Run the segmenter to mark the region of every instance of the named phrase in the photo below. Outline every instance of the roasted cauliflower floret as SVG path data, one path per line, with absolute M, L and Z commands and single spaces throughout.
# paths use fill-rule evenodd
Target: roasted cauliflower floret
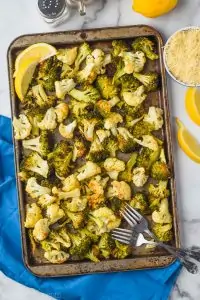
M 125 170 L 125 163 L 123 161 L 116 158 L 107 158 L 104 163 L 104 168 L 107 172 L 110 177 L 115 180 L 117 179 L 120 172 Z
M 42 85 L 43 84 L 38 84 L 40 85 L 33 86 L 32 89 L 33 96 L 36 98 L 34 99 L 38 106 L 42 108 L 46 108 L 54 106 L 56 102 L 56 100 L 55 96 L 52 95 L 48 96 L 45 91 Z
M 71 91 L 71 90 L 75 88 L 76 84 L 75 84 L 74 80 L 69 78 L 70 79 L 64 79 L 60 81 L 56 81 L 55 84 L 55 89 L 57 98 L 60 99 L 64 100 L 67 93 Z
M 93 140 L 95 127 L 97 125 L 98 121 L 97 119 L 93 118 L 88 120 L 87 119 L 83 119 L 80 124 L 79 129 L 85 138 L 86 140 L 91 142 Z
M 43 195 L 48 194 L 51 192 L 51 189 L 47 187 L 44 187 L 38 184 L 35 177 L 32 177 L 28 179 L 26 187 L 26 192 L 33 198 L 37 198 Z
M 137 167 L 133 169 L 133 175 L 132 179 L 135 186 L 140 187 L 145 186 L 143 185 L 147 182 L 148 178 L 148 175 L 145 174 L 145 169 L 142 167 Z
M 115 137 L 117 134 L 117 128 L 118 124 L 123 122 L 123 118 L 120 114 L 116 113 L 112 112 L 114 113 L 110 113 L 110 115 L 106 118 L 104 123 L 104 127 L 106 130 L 110 130 Z
M 35 151 L 39 153 L 42 157 L 46 157 L 49 154 L 50 150 L 48 137 L 48 133 L 46 131 L 42 131 L 40 135 L 40 136 L 37 137 L 32 139 L 27 140 L 23 140 L 22 144 L 23 148 Z
M 127 201 L 131 199 L 131 189 L 128 183 L 127 183 L 123 181 L 113 181 L 112 180 L 111 185 L 108 189 L 107 196 L 108 198 L 112 198 L 117 197 L 118 199 Z
M 49 234 L 50 231 L 49 226 L 49 220 L 46 218 L 42 219 L 40 219 L 35 225 L 33 232 L 33 236 L 36 241 L 41 241 L 46 239 Z
M 100 235 L 105 232 L 109 232 L 115 228 L 119 227 L 121 220 L 120 218 L 116 217 L 112 210 L 107 207 L 102 207 L 95 210 L 90 214 L 90 218 L 93 223 L 93 227 L 94 226 L 92 231 L 96 233 L 98 235 Z M 92 228 L 92 224 L 90 224 L 90 225 Z
M 31 203 L 33 204 L 27 204 L 26 209 L 26 218 L 24 226 L 27 228 L 34 228 L 35 224 L 41 219 L 43 218 L 42 215 L 42 213 L 40 207 L 35 203 Z
M 74 48 L 59 49 L 56 55 L 58 60 L 62 61 L 65 65 L 66 64 L 70 66 L 74 64 L 72 63 L 74 63 L 77 56 L 77 47 L 72 47 Z
M 67 139 L 72 139 L 74 134 L 74 130 L 75 130 L 77 125 L 77 121 L 75 119 L 74 121 L 67 125 L 65 125 L 61 123 L 59 126 L 59 131 L 62 136 Z
M 53 204 L 53 203 L 58 201 L 56 197 L 48 194 L 43 194 L 45 195 L 40 196 L 37 202 L 42 208 L 45 208 L 50 205 Z
M 53 108 L 49 108 L 44 116 L 44 117 L 41 122 L 38 123 L 38 127 L 42 130 L 54 130 L 57 126 L 57 117 L 55 109 L 52 107 Z
M 55 195 L 58 199 L 59 200 L 66 200 L 70 198 L 75 198 L 80 197 L 80 188 L 76 188 L 70 191 L 66 192 L 61 190 L 56 187 L 53 187 L 52 190 L 53 195 Z
M 73 212 L 80 212 L 86 209 L 88 200 L 87 201 L 87 197 L 77 197 L 79 198 L 74 198 L 70 201 L 72 202 L 66 202 L 66 207 L 68 211 Z
M 86 154 L 87 150 L 87 149 L 83 141 L 76 139 L 73 146 L 73 156 L 72 161 L 74 162 L 79 158 L 81 158 Z
M 163 110 L 159 108 L 152 106 L 153 107 L 149 107 L 149 109 L 148 114 L 145 115 L 143 121 L 148 123 L 152 125 L 154 130 L 158 130 L 162 128 L 164 122 L 163 119 Z
M 69 107 L 67 103 L 63 102 L 61 103 L 59 103 L 55 108 L 55 112 L 57 116 L 57 121 L 58 123 L 62 123 L 68 116 L 69 112 Z
M 61 209 L 57 203 L 54 203 L 52 204 L 47 207 L 47 211 L 46 213 L 49 220 L 49 223 L 52 224 L 56 223 L 59 220 L 65 216 L 65 214 L 63 210 Z
M 18 119 L 15 117 L 14 116 L 13 123 L 15 139 L 20 140 L 22 140 L 26 138 L 31 134 L 32 126 L 29 120 L 25 114 L 20 114 Z
M 49 261 L 54 264 L 61 264 L 65 262 L 69 257 L 69 254 L 63 251 L 53 250 L 51 251 L 49 251 L 44 253 L 44 257 Z
M 150 150 L 157 151 L 159 147 L 157 140 L 151 135 L 146 135 L 142 136 L 142 141 L 138 139 L 134 138 L 135 142 L 136 142 L 140 145 L 144 147 L 146 147 L 150 149 Z
M 73 190 L 78 188 L 78 189 L 80 188 L 80 184 L 75 174 L 72 174 L 66 178 L 62 181 L 63 187 L 62 185 L 62 190 L 66 192 L 69 192 Z
M 82 181 L 89 178 L 99 174 L 101 173 L 101 168 L 96 164 L 90 161 L 87 161 L 85 164 L 85 165 L 78 169 L 78 173 L 77 178 L 79 181 Z
M 152 219 L 155 223 L 164 224 L 171 223 L 172 221 L 172 217 L 170 213 L 169 214 L 168 199 L 166 198 L 162 200 L 161 199 L 160 207 L 159 205 L 159 210 L 154 211 L 152 214 Z
M 171 241 L 173 237 L 172 224 L 173 223 L 166 224 L 162 224 L 154 223 L 152 226 L 152 231 L 159 240 L 163 242 L 167 242 Z
M 135 90 L 136 91 L 128 90 L 122 90 L 121 95 L 123 99 L 129 106 L 136 107 L 140 106 L 143 103 L 147 96 L 145 93 L 145 89 L 143 85 L 142 85 Z

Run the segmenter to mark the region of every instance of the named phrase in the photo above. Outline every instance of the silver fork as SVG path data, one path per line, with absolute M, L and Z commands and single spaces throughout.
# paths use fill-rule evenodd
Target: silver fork
M 159 246 L 165 249 L 175 257 L 179 259 L 184 267 L 189 271 L 189 272 L 194 274 L 198 272 L 198 268 L 197 268 L 196 264 L 195 264 L 187 259 L 189 257 L 194 259 L 198 261 L 200 261 L 200 252 L 198 248 L 196 250 L 190 249 L 182 249 L 173 247 L 159 241 L 153 233 L 149 230 L 147 221 L 138 211 L 134 209 L 129 205 L 127 204 L 123 212 L 122 210 L 121 213 L 122 215 L 128 223 L 133 229 L 134 230 L 128 231 L 128 229 L 127 229 L 123 232 L 119 229 L 113 231 L 113 238 L 121 238 L 129 244 L 133 241 L 133 232 L 135 232 L 134 235 L 135 237 L 135 233 L 139 234 L 144 232 L 146 233 L 155 240 L 157 246 Z

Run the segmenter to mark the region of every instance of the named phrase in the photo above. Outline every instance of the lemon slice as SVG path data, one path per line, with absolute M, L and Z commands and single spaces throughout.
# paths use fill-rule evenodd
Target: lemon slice
M 15 62 L 15 71 L 14 75 L 15 79 L 15 90 L 20 100 L 23 101 L 24 97 L 25 96 L 27 91 L 33 75 L 36 67 L 38 63 L 56 54 L 57 52 L 56 48 L 48 44 L 44 43 L 37 43 L 39 44 L 34 44 L 31 46 L 27 48 L 18 55 Z
M 30 62 L 35 63 L 37 62 L 38 63 L 56 54 L 57 52 L 56 48 L 46 43 L 37 43 L 35 44 L 34 44 L 22 51 L 17 57 L 15 63 L 15 70 L 14 77 L 15 77 L 21 67 L 27 64 L 30 64 Z
M 179 145 L 184 152 L 189 157 L 194 161 L 198 163 L 200 163 L 200 145 L 198 141 L 196 139 L 187 129 L 183 124 L 178 118 L 176 118 L 176 122 L 178 127 L 178 139 Z
M 19 98 L 23 103 L 23 99 L 26 94 L 27 91 L 30 83 L 32 79 L 35 69 L 37 65 L 37 63 L 30 63 L 28 67 L 24 68 L 21 68 L 22 71 L 18 73 L 15 79 L 15 90 Z
M 195 123 L 200 126 L 200 90 L 196 88 L 191 88 L 191 87 L 187 89 L 185 100 L 185 104 L 186 110 L 188 114 L 194 123 Z

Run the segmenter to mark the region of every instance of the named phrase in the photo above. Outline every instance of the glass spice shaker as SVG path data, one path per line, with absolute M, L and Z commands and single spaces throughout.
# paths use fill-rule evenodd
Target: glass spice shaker
M 41 16 L 43 17 L 44 21 L 53 26 L 56 26 L 60 24 L 67 20 L 70 16 L 71 9 L 69 7 L 66 3 L 66 0 L 38 0 L 38 9 Z

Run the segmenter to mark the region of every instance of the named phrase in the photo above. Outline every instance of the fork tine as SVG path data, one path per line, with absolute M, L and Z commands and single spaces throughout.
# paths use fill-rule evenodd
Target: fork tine
M 141 219 L 143 216 L 135 209 L 128 204 L 126 204 L 126 207 L 129 207 L 130 210 L 135 213 L 137 217 Z
M 111 232 L 118 232 L 118 233 L 122 232 L 126 233 L 124 232 L 131 234 L 132 234 L 132 230 L 128 229 L 120 228 L 116 228 Z
M 124 212 L 128 214 L 130 218 L 138 223 L 139 222 L 141 218 L 138 218 L 134 212 L 129 209 L 129 207 L 125 207 Z
M 129 214 L 128 216 L 126 212 L 121 211 L 121 213 L 124 218 L 130 226 L 133 226 L 138 223 L 134 220 L 132 219 L 134 218 L 130 218 Z
M 122 237 L 131 238 L 132 234 L 133 233 L 129 234 L 131 233 L 120 232 L 113 230 L 112 233 L 113 235 L 117 235 Z
M 119 237 L 116 237 L 112 235 L 112 237 L 116 240 L 117 240 L 122 243 L 129 245 L 131 243 L 127 240 L 123 239 Z

